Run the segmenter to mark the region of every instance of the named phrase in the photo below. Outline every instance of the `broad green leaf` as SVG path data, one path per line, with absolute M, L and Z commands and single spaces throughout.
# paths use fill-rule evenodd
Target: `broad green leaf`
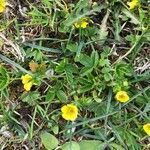
M 106 74 L 110 72 L 111 70 L 111 68 L 109 67 L 104 67 L 104 69 L 103 67 L 101 71 L 104 75 L 106 72 Z
M 32 91 L 34 92 L 23 93 L 23 95 L 21 97 L 22 101 L 25 102 L 26 102 L 30 105 L 36 105 L 38 101 L 38 100 L 40 97 L 40 93 L 36 91 Z
M 97 51 L 93 51 L 92 50 L 91 59 L 93 62 L 93 67 L 96 67 L 98 65 L 99 61 L 99 56 Z
M 107 66 L 109 66 L 110 63 L 108 59 L 101 58 L 99 61 L 99 65 L 102 67 L 106 65 Z
M 40 135 L 40 136 L 42 143 L 47 150 L 53 150 L 53 149 L 57 148 L 57 147 L 59 143 L 57 138 L 51 134 L 47 132 L 45 132 Z
M 112 78 L 112 77 L 110 73 L 107 73 L 105 74 L 104 75 L 105 82 L 106 80 L 107 82 L 111 80 Z
M 34 60 L 39 61 L 41 61 L 43 57 L 43 53 L 38 49 L 36 49 L 32 51 L 29 49 L 26 51 L 26 57 L 28 58 L 32 58 L 33 56 Z M 24 44 L 25 44 L 25 43 L 24 42 Z M 28 46 L 28 45 L 27 44 L 27 46 Z
M 78 71 L 76 66 L 72 64 L 67 64 L 65 68 L 65 71 L 69 73 L 77 73 Z
M 51 89 L 49 89 L 46 95 L 46 100 L 47 102 L 51 102 L 55 97 L 55 91 L 54 91 Z
M 54 134 L 58 134 L 59 132 L 59 126 L 57 125 L 54 126 L 50 129 L 52 130 Z
M 132 74 L 132 69 L 130 65 L 123 62 L 122 62 L 116 65 L 116 73 L 117 77 L 121 78 L 127 76 L 131 76 Z
M 91 84 L 87 84 L 83 86 L 77 91 L 80 93 L 84 93 L 91 90 L 93 87 L 93 85 Z
M 125 139 L 128 139 L 128 143 L 127 144 L 129 149 L 137 150 L 141 149 L 141 145 L 137 143 L 136 137 L 133 136 L 130 132 L 131 131 L 126 131 L 125 134 Z
M 92 72 L 93 68 L 89 67 L 83 67 L 80 72 L 81 75 L 84 76 Z
M 121 146 L 115 143 L 112 143 L 110 144 L 111 150 L 123 150 L 125 149 Z
M 90 67 L 89 68 L 93 66 L 93 63 L 91 59 L 88 55 L 84 54 L 80 54 L 79 59 L 78 61 L 83 65 L 86 67 Z
M 62 144 L 61 150 L 81 150 L 79 144 L 77 142 L 71 141 L 72 142 L 68 142 L 63 145 Z
M 102 100 L 97 94 L 97 93 L 95 89 L 92 93 L 93 98 L 96 102 L 101 103 L 102 101 Z
M 73 73 L 77 73 L 78 71 L 75 65 L 71 64 L 67 64 L 65 68 L 65 71 L 67 79 L 71 86 L 72 85 L 76 82 L 74 82 L 74 77 Z
M 0 90 L 2 90 L 7 87 L 7 86 L 9 83 L 9 75 L 5 68 L 2 66 L 0 66 Z
M 78 60 L 81 64 L 85 66 L 85 67 L 82 68 L 80 72 L 82 76 L 84 76 L 88 74 L 93 71 L 93 70 L 97 65 L 99 61 L 99 56 L 97 52 L 95 51 L 93 51 L 90 57 L 88 55 L 84 54 L 80 54 L 80 58 L 79 56 Z
M 139 22 L 138 18 L 135 18 L 137 17 L 128 10 L 124 8 L 123 10 L 122 8 L 122 12 L 129 18 L 130 18 L 132 23 L 135 24 L 140 24 L 140 20 Z
M 102 141 L 94 140 L 83 140 L 79 143 L 80 147 L 80 150 L 103 150 L 104 146 L 104 143 L 100 142 Z
M 148 30 L 144 33 L 143 37 L 147 38 L 148 41 L 150 41 L 150 30 Z
M 64 72 L 67 62 L 68 64 L 68 59 L 63 59 L 56 67 L 55 71 L 59 73 L 60 73 Z
M 78 44 L 77 43 L 73 44 L 75 43 L 68 43 L 66 48 L 72 52 L 76 52 L 77 50 Z
M 56 94 L 58 98 L 61 102 L 66 102 L 67 100 L 67 96 L 62 90 L 58 90 L 56 93 Z

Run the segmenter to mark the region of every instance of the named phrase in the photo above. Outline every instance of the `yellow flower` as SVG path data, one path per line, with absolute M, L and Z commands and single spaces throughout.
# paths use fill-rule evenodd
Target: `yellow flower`
M 29 82 L 25 84 L 24 83 L 24 88 L 26 91 L 30 91 L 33 84 L 33 82 L 31 81 Z
M 21 77 L 23 85 L 24 84 L 25 84 L 32 80 L 32 76 L 31 76 L 28 74 L 25 75 Z
M 6 1 L 4 0 L 0 0 L 0 13 L 4 12 L 6 5 Z
M 62 117 L 66 120 L 74 121 L 77 117 L 78 113 L 78 109 L 75 105 L 71 104 L 66 104 L 68 105 L 64 105 L 61 109 L 62 115 Z
M 32 80 L 32 76 L 31 76 L 28 74 L 25 75 L 21 77 L 22 81 L 23 85 L 24 83 L 24 88 L 26 91 L 30 91 L 31 88 L 33 84 Z
M 133 1 L 126 3 L 130 6 L 129 7 L 130 10 L 135 8 L 135 7 L 139 5 L 139 0 L 131 0 Z
M 123 103 L 128 101 L 129 100 L 129 96 L 128 96 L 127 92 L 123 91 L 119 91 L 119 93 L 118 91 L 115 97 L 119 102 L 123 102 Z
M 88 24 L 88 19 L 87 18 L 83 18 L 81 19 L 74 24 L 75 27 L 78 28 L 87 28 L 87 26 L 89 23 Z
M 148 123 L 144 125 L 143 128 L 145 132 L 146 132 L 149 137 L 150 135 L 150 123 Z

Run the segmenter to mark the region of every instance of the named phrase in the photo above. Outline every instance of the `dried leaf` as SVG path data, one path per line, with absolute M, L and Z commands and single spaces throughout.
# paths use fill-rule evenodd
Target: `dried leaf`
M 39 67 L 38 63 L 37 63 L 33 61 L 32 60 L 29 64 L 29 67 L 30 69 L 33 73 L 37 71 L 38 65 Z

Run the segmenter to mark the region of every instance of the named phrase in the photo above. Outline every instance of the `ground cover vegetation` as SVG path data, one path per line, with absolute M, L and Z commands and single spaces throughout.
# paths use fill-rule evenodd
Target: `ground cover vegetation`
M 150 1 L 146 0 L 0 0 L 0 150 L 90 150 L 150 150 Z

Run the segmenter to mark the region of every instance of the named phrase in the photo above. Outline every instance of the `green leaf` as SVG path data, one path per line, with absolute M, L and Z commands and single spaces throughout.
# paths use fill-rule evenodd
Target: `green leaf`
M 40 97 L 40 93 L 36 91 L 32 91 L 34 92 L 23 93 L 23 96 L 22 94 L 21 98 L 23 102 L 27 102 L 28 104 L 32 106 L 32 105 L 36 105 L 38 101 L 38 100 Z
M 70 142 L 66 142 L 63 146 L 62 144 L 61 150 L 81 150 L 79 144 L 77 142 L 72 141 Z
M 102 67 L 106 65 L 107 66 L 111 65 L 110 64 L 109 60 L 107 59 L 101 58 L 99 61 L 99 65 Z
M 92 50 L 91 59 L 93 62 L 93 67 L 96 67 L 98 65 L 99 61 L 99 56 L 97 51 L 93 51 Z
M 105 82 L 106 80 L 107 82 L 111 80 L 112 78 L 112 77 L 110 73 L 107 73 L 105 74 L 104 75 Z
M 110 146 L 111 144 L 111 150 L 123 150 L 125 149 L 121 146 L 115 143 L 111 143 Z
M 70 27 L 71 26 L 76 22 L 82 18 L 87 17 L 85 16 L 89 16 L 96 13 L 97 12 L 99 12 L 104 8 L 106 7 L 103 5 L 95 7 L 94 6 L 92 10 L 90 10 L 85 7 L 82 6 L 84 6 L 83 3 L 86 2 L 86 6 L 87 5 L 89 1 L 87 0 L 80 0 L 81 4 L 82 3 L 78 9 L 77 8 L 75 13 L 73 10 L 73 13 L 68 15 L 66 18 L 67 18 L 64 22 L 63 20 L 63 25 L 67 26 L 65 27 Z M 82 7 L 84 8 L 84 13 L 82 8 L 82 12 L 80 12 Z M 74 13 L 76 14 L 73 14 Z
M 82 65 L 86 66 L 82 68 L 80 73 L 83 77 L 84 76 L 88 74 L 93 71 L 94 68 L 98 65 L 99 61 L 99 56 L 97 52 L 95 51 L 93 51 L 90 57 L 88 55 L 84 54 L 80 54 L 80 55 L 77 61 L 79 61 Z
M 70 50 L 72 52 L 76 52 L 77 50 L 78 44 L 77 43 L 73 44 L 75 43 L 68 43 L 66 49 Z
M 93 63 L 91 59 L 88 55 L 84 54 L 80 54 L 78 61 L 83 65 L 86 67 L 90 67 L 89 68 L 93 66 Z
M 93 68 L 89 67 L 83 67 L 80 72 L 81 75 L 84 76 L 92 72 Z
M 133 75 L 132 74 L 132 69 L 130 65 L 123 62 L 122 62 L 118 64 L 117 63 L 115 70 L 116 68 L 116 75 L 120 78 L 127 76 Z
M 95 89 L 92 93 L 93 98 L 97 103 L 101 103 L 102 101 L 102 100 L 97 94 L 96 90 Z
M 108 73 L 111 71 L 111 68 L 107 67 L 104 67 L 104 69 L 103 67 L 101 71 L 103 74 Z
M 56 93 L 56 94 L 58 98 L 61 102 L 66 102 L 67 100 L 67 96 L 62 90 L 58 90 Z
M 140 24 L 140 22 L 137 17 L 136 19 L 136 16 L 135 16 L 128 10 L 124 8 L 123 10 L 122 8 L 122 12 L 129 18 L 130 18 L 132 23 L 135 24 Z
M 65 68 L 65 71 L 71 73 L 77 73 L 78 71 L 76 66 L 72 64 L 67 64 Z
M 74 82 L 74 77 L 73 73 L 77 73 L 78 71 L 75 65 L 71 64 L 67 64 L 65 68 L 65 71 L 67 79 L 71 86 L 72 85 L 76 82 Z
M 26 57 L 28 58 L 32 58 L 37 61 L 41 61 L 44 56 L 42 52 L 38 49 L 36 49 L 32 51 L 29 49 L 26 51 Z
M 47 102 L 51 102 L 55 97 L 55 91 L 54 91 L 51 89 L 49 89 L 46 95 L 46 100 Z
M 65 71 L 66 64 L 68 63 L 68 59 L 63 59 L 58 65 L 58 67 L 57 65 L 55 70 L 57 73 L 61 73 Z
M 128 143 L 127 144 L 130 149 L 136 150 L 141 149 L 141 145 L 137 143 L 136 137 L 133 136 L 130 132 L 126 131 L 125 134 L 125 139 L 128 139 Z
M 52 130 L 54 134 L 58 134 L 59 132 L 59 126 L 57 125 L 54 126 L 50 129 Z
M 78 93 L 84 93 L 91 90 L 93 87 L 93 85 L 91 84 L 87 84 L 83 86 L 78 90 Z
M 104 143 L 100 142 L 102 141 L 94 140 L 83 140 L 79 143 L 80 147 L 80 150 L 102 150 L 104 147 Z
M 51 134 L 47 132 L 45 132 L 41 134 L 40 137 L 42 141 L 42 143 L 47 150 L 51 150 L 55 149 L 58 145 L 59 143 L 57 138 Z
M 9 83 L 9 75 L 5 68 L 1 66 L 0 67 L 0 90 L 2 90 L 7 87 L 7 86 Z

